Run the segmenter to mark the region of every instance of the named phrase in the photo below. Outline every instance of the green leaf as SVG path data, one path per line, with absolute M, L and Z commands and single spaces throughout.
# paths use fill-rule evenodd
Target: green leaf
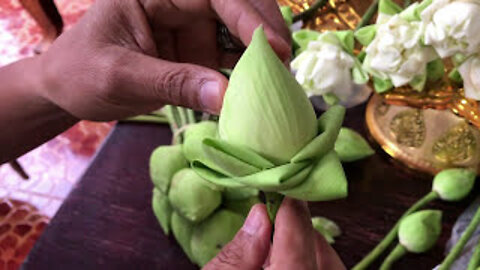
M 409 252 L 416 253 L 422 253 L 427 251 L 434 246 L 440 235 L 441 231 L 441 224 L 442 212 L 437 210 L 422 210 L 409 215 L 401 220 L 400 222 L 398 234 L 399 241 Z
M 469 169 L 465 169 L 457 168 L 455 169 L 447 169 L 442 171 L 436 175 L 433 181 L 433 185 L 432 190 L 438 194 L 442 200 L 451 201 L 458 201 L 464 199 L 472 190 L 475 184 L 476 172 Z
M 303 29 L 292 33 L 292 37 L 293 41 L 297 44 L 299 48 L 296 50 L 295 54 L 297 55 L 303 51 L 306 50 L 310 41 L 317 40 L 321 33 L 313 30 L 305 29 Z
M 463 83 L 463 79 L 459 71 L 458 72 L 458 68 L 453 68 L 449 74 L 449 76 L 448 74 L 449 79 L 458 84 L 462 84 Z
M 318 136 L 314 138 L 314 139 L 292 158 L 292 163 L 301 162 L 307 160 L 313 160 L 321 157 L 326 154 L 333 149 L 335 141 L 337 137 L 343 121 L 345 114 L 345 108 L 339 105 L 335 105 L 330 108 L 324 113 L 321 116 L 318 120 Z
M 379 3 L 379 9 L 378 7 L 379 13 L 381 13 L 389 15 L 394 15 L 400 13 L 403 9 L 398 5 L 391 0 L 380 0 Z
M 208 183 L 198 175 L 191 169 L 187 168 L 182 170 L 175 174 L 172 180 L 171 187 L 168 198 L 172 207 L 185 218 L 192 222 L 200 222 L 210 215 L 213 211 L 219 207 L 221 203 L 222 197 L 220 192 L 211 188 L 211 184 Z
M 442 79 L 445 73 L 445 68 L 442 59 L 437 59 L 433 61 L 432 61 L 427 64 L 427 79 L 430 81 L 436 81 Z
M 427 80 L 427 74 L 426 72 L 422 74 L 415 76 L 409 84 L 413 89 L 419 92 L 423 91 L 424 88 Z
M 331 151 L 320 160 L 317 163 L 305 181 L 299 185 L 291 189 L 279 192 L 286 196 L 297 199 L 307 201 L 324 201 L 343 198 L 347 196 L 347 184 L 346 177 L 339 159 L 335 151 Z
M 374 76 L 373 78 L 374 88 L 377 93 L 383 93 L 392 89 L 393 87 L 391 80 L 387 79 L 388 80 L 384 80 Z
M 281 6 L 280 9 L 282 16 L 284 20 L 288 27 L 290 27 L 292 25 L 293 21 L 293 12 L 290 6 Z
M 354 35 L 358 42 L 364 46 L 368 46 L 373 40 L 375 37 L 377 29 L 377 25 L 373 24 L 361 28 L 356 31 L 355 31 Z
M 152 206 L 154 214 L 156 217 L 162 228 L 162 229 L 166 235 L 169 235 L 170 231 L 170 227 L 171 217 L 173 210 L 170 205 L 170 204 L 166 195 L 156 188 L 154 188 L 153 191 L 152 202 Z
M 315 122 L 315 113 L 311 104 L 303 89 L 277 56 L 269 44 L 262 27 L 255 30 L 250 44 L 238 62 L 232 73 L 225 96 L 219 122 L 219 134 L 221 139 L 241 147 L 248 147 L 265 158 L 278 165 L 287 163 L 294 155 L 314 138 L 317 133 Z
M 351 129 L 342 127 L 340 130 L 339 135 L 335 143 L 335 148 L 334 148 L 342 162 L 350 162 L 362 159 L 369 156 L 373 155 L 375 152 L 361 135 L 355 131 Z
M 174 174 L 180 170 L 188 167 L 188 163 L 183 154 L 182 149 L 182 145 L 171 145 L 167 146 L 161 146 L 155 149 L 152 154 L 150 158 L 150 176 L 154 185 L 161 191 L 165 193 L 168 192 L 171 180 Z

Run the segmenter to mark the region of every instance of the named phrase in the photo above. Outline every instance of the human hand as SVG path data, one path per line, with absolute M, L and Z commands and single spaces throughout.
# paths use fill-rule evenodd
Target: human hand
M 309 212 L 305 202 L 285 198 L 276 216 L 273 244 L 270 243 L 271 232 L 272 228 L 267 214 L 265 205 L 258 204 L 252 208 L 244 225 L 231 242 L 222 249 L 220 253 L 205 266 L 203 270 L 213 270 L 217 269 L 236 270 L 260 269 L 263 267 L 268 270 L 291 269 L 345 270 L 345 267 L 336 253 L 321 235 L 313 229 Z
M 39 57 L 43 80 L 39 91 L 40 95 L 79 119 L 104 121 L 118 119 L 155 110 L 166 104 L 179 105 L 212 113 L 219 113 L 228 81 L 220 73 L 214 70 L 223 67 L 232 67 L 240 55 L 223 52 L 217 43 L 217 21 L 223 22 L 234 36 L 238 37 L 245 45 L 249 44 L 253 30 L 262 23 L 272 46 L 284 61 L 288 59 L 290 52 L 289 32 L 282 19 L 276 0 L 141 0 L 133 1 L 111 0 L 109 1 L 97 1 L 80 21 L 71 29 L 60 36 L 52 45 L 48 51 Z

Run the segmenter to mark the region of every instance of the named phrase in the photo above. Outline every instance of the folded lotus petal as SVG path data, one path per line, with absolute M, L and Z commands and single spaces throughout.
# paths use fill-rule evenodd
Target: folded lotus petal
M 158 189 L 154 187 L 153 191 L 152 204 L 153 211 L 165 234 L 169 235 L 170 230 L 171 216 L 173 212 L 173 210 L 169 203 L 167 195 L 166 195 Z
M 248 186 L 257 188 L 263 191 L 279 191 L 289 189 L 294 187 L 298 185 L 305 180 L 308 175 L 313 167 L 310 162 L 303 162 L 299 163 L 291 163 L 283 165 L 266 170 L 253 174 L 242 177 L 238 177 L 234 178 L 234 180 Z
M 202 146 L 202 141 L 206 138 L 214 138 L 217 136 L 218 126 L 216 122 L 210 121 L 202 121 L 202 122 L 191 125 L 187 128 L 184 134 L 183 150 L 185 157 L 188 161 L 192 162 L 205 156 Z
M 350 162 L 365 158 L 375 153 L 366 140 L 359 134 L 355 131 L 351 129 L 347 128 L 341 128 L 339 135 L 335 143 L 335 147 L 334 148 L 338 155 L 341 161 L 346 162 Z
M 268 169 L 276 166 L 271 162 L 247 147 L 240 147 L 229 143 L 223 140 L 207 138 L 203 140 L 203 147 L 212 147 L 229 155 L 235 157 L 240 160 L 259 169 Z
M 294 188 L 279 192 L 286 196 L 307 201 L 322 201 L 343 198 L 347 196 L 347 181 L 340 161 L 337 155 L 334 151 L 331 151 L 320 160 L 318 162 L 304 182 Z
M 307 160 L 313 160 L 321 157 L 327 153 L 334 148 L 334 144 L 339 133 L 345 114 L 345 108 L 341 106 L 337 105 L 336 106 L 332 106 L 329 110 L 322 114 L 322 115 L 318 120 L 318 131 L 319 135 L 316 137 L 309 143 L 298 153 L 292 158 L 291 162 L 299 162 Z
M 216 185 L 221 186 L 225 188 L 241 188 L 246 186 L 236 181 L 232 178 L 223 174 L 218 172 L 211 169 L 200 161 L 194 161 L 192 164 L 192 168 L 199 176 L 208 181 Z
M 197 263 L 192 253 L 191 244 L 192 235 L 195 227 L 193 223 L 192 223 L 175 212 L 173 212 L 171 219 L 171 228 L 174 236 L 177 241 L 187 255 L 190 261 Z
M 234 188 L 236 189 L 226 188 L 222 193 L 225 200 L 233 201 L 236 200 L 243 200 L 252 197 L 258 197 L 259 191 L 258 189 L 247 187 L 243 187 L 245 188 Z

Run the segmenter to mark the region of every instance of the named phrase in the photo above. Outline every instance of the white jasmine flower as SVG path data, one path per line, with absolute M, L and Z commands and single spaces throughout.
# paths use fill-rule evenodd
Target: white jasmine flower
M 462 77 L 464 84 L 464 89 L 466 97 L 471 99 L 480 100 L 480 59 L 478 56 L 474 56 L 467 59 L 458 69 Z

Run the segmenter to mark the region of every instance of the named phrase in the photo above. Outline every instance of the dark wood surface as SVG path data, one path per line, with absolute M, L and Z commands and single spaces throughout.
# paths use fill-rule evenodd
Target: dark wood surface
M 167 126 L 140 124 L 119 124 L 115 129 L 87 171 L 62 206 L 34 248 L 23 267 L 25 270 L 52 269 L 84 270 L 89 269 L 194 269 L 173 238 L 164 235 L 156 221 L 150 207 L 152 185 L 148 175 L 148 163 L 149 155 L 156 146 L 169 143 L 171 134 Z M 333 202 L 311 203 L 311 215 L 321 215 L 332 219 L 338 223 L 343 230 L 343 234 L 334 245 L 347 267 L 351 267 L 376 245 L 405 209 L 430 190 L 431 177 L 417 172 L 409 171 L 388 159 L 378 148 L 377 154 L 365 160 L 344 165 L 349 181 L 349 195 L 347 199 Z M 423 255 L 409 255 L 402 259 L 395 265 L 394 269 L 431 269 L 442 260 L 444 247 L 454 221 L 472 198 L 472 197 L 459 203 L 432 203 L 430 207 L 444 210 L 443 231 L 440 242 L 429 252 Z M 366 129 L 364 125 L 364 105 L 356 108 L 348 110 L 345 125 L 354 128 L 366 136 Z

